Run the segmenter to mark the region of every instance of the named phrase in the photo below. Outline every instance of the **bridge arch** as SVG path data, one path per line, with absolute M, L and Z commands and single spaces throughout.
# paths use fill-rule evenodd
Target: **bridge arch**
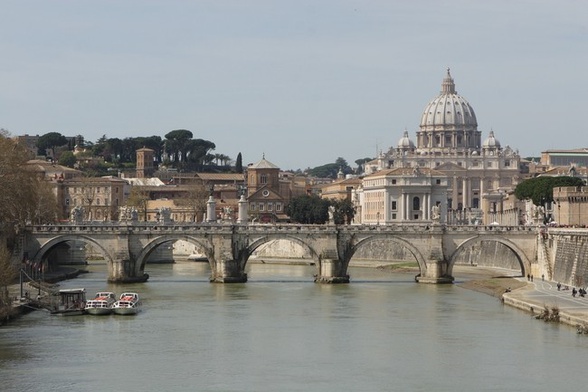
M 361 248 L 368 245 L 373 242 L 378 241 L 390 241 L 399 245 L 407 249 L 412 255 L 415 259 L 418 264 L 421 275 L 427 270 L 427 264 L 424 257 L 418 249 L 408 241 L 398 237 L 394 236 L 388 236 L 384 237 L 375 235 L 363 238 L 350 248 L 348 254 L 346 254 L 344 262 L 348 266 L 354 254 Z
M 289 241 L 299 245 L 303 248 L 308 251 L 318 270 L 320 270 L 321 259 L 319 254 L 314 247 L 310 245 L 305 241 L 297 236 L 289 235 L 281 235 L 280 237 L 266 236 L 261 237 L 257 238 L 250 243 L 247 247 L 246 254 L 246 258 L 244 261 L 243 267 L 245 267 L 247 263 L 249 258 L 255 251 L 263 245 L 270 242 L 278 240 Z
M 188 242 L 203 249 L 209 263 L 209 265 L 214 258 L 214 251 L 207 242 L 198 239 L 187 235 L 164 235 L 153 238 L 146 246 L 145 244 L 136 258 L 136 263 L 139 267 L 138 272 L 143 272 L 147 260 L 150 254 L 159 246 L 169 242 L 175 242 L 180 240 Z
M 112 263 L 113 259 L 112 255 L 108 251 L 107 249 L 96 240 L 89 236 L 76 234 L 77 235 L 63 235 L 55 237 L 49 240 L 42 245 L 32 258 L 33 263 L 39 263 L 43 261 L 46 257 L 49 252 L 56 246 L 60 244 L 65 243 L 69 241 L 80 241 L 92 244 L 102 255 L 109 266 Z
M 513 242 L 503 237 L 494 237 L 490 238 L 486 237 L 476 236 L 465 240 L 459 244 L 455 250 L 450 256 L 448 261 L 449 261 L 448 271 L 451 274 L 458 255 L 469 247 L 479 245 L 483 242 L 489 243 L 493 242 L 504 245 L 506 247 L 512 252 L 518 261 L 522 277 L 531 270 L 531 262 L 527 257 L 520 247 L 519 247 Z

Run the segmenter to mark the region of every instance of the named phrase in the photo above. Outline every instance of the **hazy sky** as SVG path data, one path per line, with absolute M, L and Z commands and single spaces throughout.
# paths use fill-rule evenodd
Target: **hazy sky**
M 396 145 L 406 128 L 414 141 L 424 106 L 439 94 L 447 66 L 451 68 L 457 91 L 474 107 L 483 140 L 492 129 L 500 142 L 519 150 L 522 156 L 538 156 L 542 150 L 588 147 L 588 0 L 474 0 L 380 1 L 310 0 L 283 1 L 77 0 L 0 0 L 0 126 L 15 135 L 59 132 L 69 137 L 80 134 L 93 143 L 101 137 L 163 136 L 173 129 L 189 129 L 195 136 L 216 143 L 216 152 L 234 157 L 241 151 L 244 164 L 258 161 L 262 156 L 284 169 L 301 169 L 334 162 L 340 155 L 354 167 L 357 159 L 375 156 L 377 152 Z

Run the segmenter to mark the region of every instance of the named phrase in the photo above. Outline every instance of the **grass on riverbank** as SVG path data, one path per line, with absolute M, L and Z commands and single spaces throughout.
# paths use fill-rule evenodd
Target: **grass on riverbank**
M 493 296 L 499 298 L 509 289 L 514 290 L 525 286 L 527 282 L 523 282 L 511 277 L 503 276 L 494 276 L 482 279 L 468 280 L 457 284 L 458 286 Z

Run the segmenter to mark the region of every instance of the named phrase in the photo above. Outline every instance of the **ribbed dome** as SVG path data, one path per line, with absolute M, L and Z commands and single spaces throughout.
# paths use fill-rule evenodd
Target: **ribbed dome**
M 400 149 L 413 149 L 416 147 L 415 146 L 412 140 L 410 140 L 408 133 L 405 129 L 403 137 L 399 140 L 397 147 Z
M 472 127 L 477 128 L 477 120 L 473 109 L 467 101 L 456 92 L 454 81 L 450 75 L 450 71 L 448 68 L 446 77 L 443 81 L 441 94 L 428 104 L 423 113 L 421 120 L 421 128 L 434 126 L 435 127 L 440 126 L 450 128 L 455 127 L 459 128 L 468 127 Z
M 490 130 L 489 137 L 484 141 L 483 146 L 484 149 L 493 148 L 500 148 L 501 146 L 500 142 L 495 138 L 494 133 L 495 132 L 491 131 Z

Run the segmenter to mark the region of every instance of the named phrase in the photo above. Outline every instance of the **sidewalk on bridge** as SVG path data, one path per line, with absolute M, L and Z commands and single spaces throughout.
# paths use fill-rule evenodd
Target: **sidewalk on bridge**
M 523 287 L 513 290 L 502 295 L 503 302 L 508 305 L 518 308 L 539 316 L 547 310 L 551 311 L 556 308 L 559 312 L 559 322 L 574 326 L 580 326 L 584 328 L 588 325 L 588 297 L 572 296 L 571 286 L 568 290 L 557 290 L 557 282 L 545 281 L 541 279 L 536 279 L 532 282 L 528 281 L 526 277 L 520 277 L 516 280 L 527 283 Z

